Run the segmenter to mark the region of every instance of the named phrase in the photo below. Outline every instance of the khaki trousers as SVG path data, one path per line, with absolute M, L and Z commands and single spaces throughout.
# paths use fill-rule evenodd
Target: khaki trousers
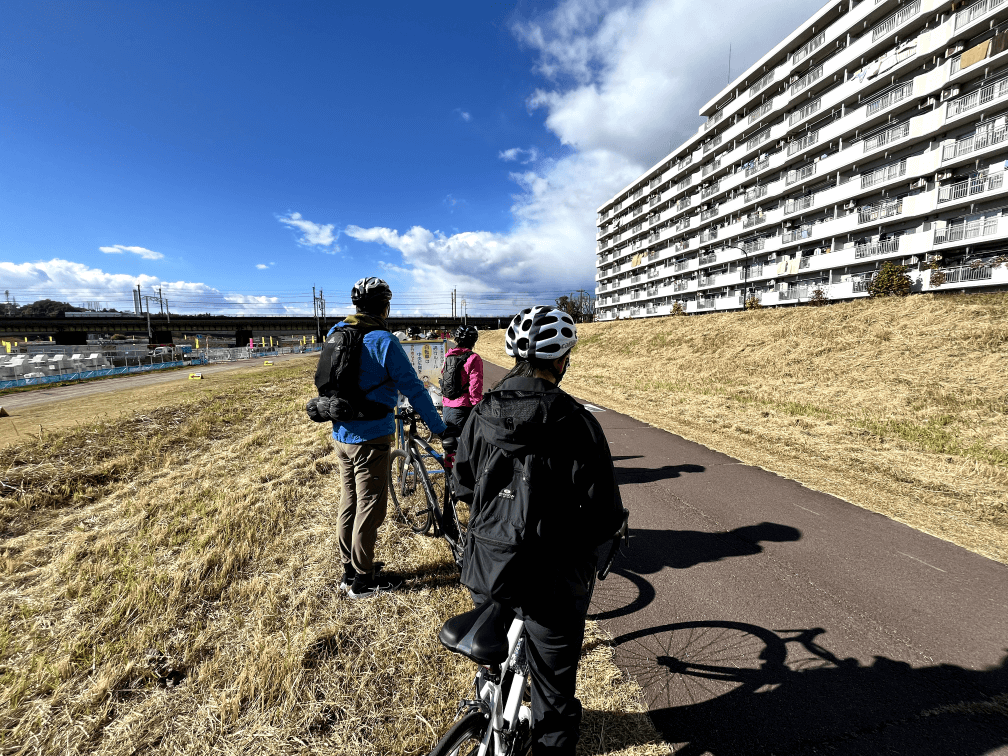
M 370 573 L 373 568 L 374 551 L 378 529 L 386 518 L 390 467 L 390 447 L 394 436 L 386 436 L 358 444 L 350 444 L 334 441 L 339 468 L 342 488 L 338 516 L 338 536 L 341 559 L 344 569 L 351 567 L 359 574 Z

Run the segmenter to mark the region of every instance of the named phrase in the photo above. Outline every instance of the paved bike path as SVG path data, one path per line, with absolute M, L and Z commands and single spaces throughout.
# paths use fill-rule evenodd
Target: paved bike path
M 679 754 L 1008 754 L 1008 567 L 858 507 L 615 412 L 597 409 L 616 463 L 623 501 L 631 511 L 631 550 L 612 577 L 598 586 L 592 611 L 616 638 L 616 662 L 642 685 L 654 723 Z M 485 384 L 491 386 L 505 373 L 503 368 L 487 363 Z

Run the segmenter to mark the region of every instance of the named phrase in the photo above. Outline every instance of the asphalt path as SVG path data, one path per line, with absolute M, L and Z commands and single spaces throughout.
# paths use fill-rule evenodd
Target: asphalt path
M 595 408 L 613 454 L 624 504 L 631 510 L 631 547 L 608 579 L 597 586 L 591 612 L 614 637 L 616 663 L 641 685 L 655 725 L 678 754 L 1008 754 L 1008 567 L 959 547 L 615 412 Z M 505 369 L 485 362 L 485 385 L 493 386 Z
M 186 381 L 190 373 L 197 372 L 205 376 L 263 366 L 264 361 L 270 360 L 277 364 L 314 355 L 317 361 L 317 353 L 279 355 L 272 357 L 258 357 L 254 359 L 158 371 L 133 375 L 114 376 L 83 382 L 0 395 L 0 405 L 10 412 L 32 406 L 68 399 L 92 396 L 154 385 Z

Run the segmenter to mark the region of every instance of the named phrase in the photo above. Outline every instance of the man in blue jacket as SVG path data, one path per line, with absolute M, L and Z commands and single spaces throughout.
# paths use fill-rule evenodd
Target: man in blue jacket
M 364 598 L 395 587 L 395 583 L 377 573 L 374 562 L 374 551 L 378 529 L 386 518 L 390 467 L 390 452 L 395 430 L 393 411 L 397 401 L 397 392 L 405 395 L 433 433 L 441 435 L 447 429 L 398 340 L 390 333 L 386 322 L 390 309 L 392 293 L 384 279 L 369 277 L 357 281 L 350 296 L 358 312 L 334 326 L 356 328 L 364 331 L 359 383 L 367 399 L 388 406 L 388 414 L 381 419 L 333 422 L 333 435 L 340 472 L 342 491 L 338 517 L 338 536 L 344 575 L 340 588 L 352 598 Z

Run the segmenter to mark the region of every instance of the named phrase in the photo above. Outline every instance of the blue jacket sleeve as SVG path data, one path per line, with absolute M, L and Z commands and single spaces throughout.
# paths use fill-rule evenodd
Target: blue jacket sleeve
M 402 346 L 397 340 L 390 338 L 386 354 L 385 366 L 398 391 L 408 398 L 423 420 L 432 431 L 440 436 L 448 428 L 435 408 L 428 392 L 414 370 L 408 359 Z

